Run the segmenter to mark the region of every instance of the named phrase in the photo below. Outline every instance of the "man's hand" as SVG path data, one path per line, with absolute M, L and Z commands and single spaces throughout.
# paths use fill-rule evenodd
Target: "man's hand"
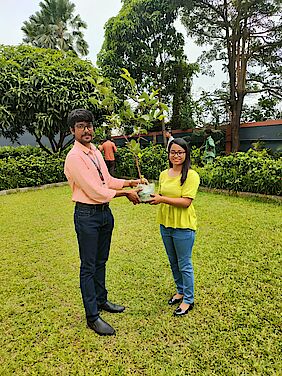
M 138 191 L 139 193 L 140 189 L 135 189 L 137 190 L 132 189 L 134 190 L 130 190 L 126 191 L 126 196 L 128 199 L 130 201 L 135 205 L 140 203 L 140 199 L 138 195 Z
M 140 184 L 147 184 L 145 185 L 149 184 L 148 180 L 145 178 L 140 178 L 142 179 L 130 180 L 128 182 L 128 186 L 131 187 L 137 187 L 139 183 Z
M 148 185 L 149 183 L 147 179 L 143 177 L 140 179 L 138 180 L 140 180 L 140 184 L 143 184 Z
M 161 203 L 162 201 L 162 196 L 158 194 L 151 194 L 150 197 L 151 195 L 151 200 L 149 202 L 150 205 L 157 205 Z

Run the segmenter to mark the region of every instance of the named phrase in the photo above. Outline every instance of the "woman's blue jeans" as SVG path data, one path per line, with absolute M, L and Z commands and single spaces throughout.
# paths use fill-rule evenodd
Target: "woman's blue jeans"
M 190 304 L 194 302 L 194 274 L 192 262 L 192 250 L 195 238 L 195 231 L 188 229 L 173 228 L 160 225 L 160 230 L 162 238 L 169 260 L 176 287 L 179 294 L 184 295 L 183 300 L 184 303 Z

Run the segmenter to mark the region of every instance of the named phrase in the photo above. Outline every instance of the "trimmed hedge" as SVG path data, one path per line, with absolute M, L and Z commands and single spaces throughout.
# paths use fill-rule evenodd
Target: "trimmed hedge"
M 27 146 L 20 146 L 16 147 L 10 146 L 6 146 L 0 147 L 0 159 L 13 158 L 20 158 L 27 157 L 32 155 L 34 156 L 39 155 L 43 155 L 47 156 L 48 155 L 44 150 L 39 147 L 26 145 Z
M 271 156 L 264 150 L 259 152 L 251 149 L 247 152 L 241 152 L 227 156 L 221 156 L 216 158 L 214 164 L 208 164 L 203 167 L 197 167 L 195 162 L 199 159 L 199 149 L 192 150 L 191 156 L 193 167 L 199 174 L 201 178 L 201 185 L 206 187 L 237 191 L 257 193 L 272 195 L 281 195 L 282 173 L 282 158 L 276 159 Z M 158 179 L 160 172 L 168 167 L 168 159 L 166 151 L 162 146 L 158 145 L 155 146 L 151 145 L 142 149 L 140 166 L 142 174 L 149 179 Z M 118 149 L 117 172 L 117 176 L 124 176 L 137 177 L 137 171 L 132 156 L 126 147 Z
M 269 155 L 266 150 L 258 152 L 250 149 L 247 153 L 240 152 L 232 155 L 221 157 L 217 157 L 212 165 L 208 165 L 196 168 L 201 178 L 201 185 L 207 187 L 212 188 L 225 189 L 240 192 L 240 191 L 272 195 L 281 195 L 282 181 L 282 158 L 275 159 Z
M 21 157 L 15 158 L 11 157 L 3 159 L 0 159 L 0 190 L 36 186 L 51 183 L 60 182 L 66 180 L 63 170 L 64 158 L 57 155 L 49 155 L 31 155 L 25 158 Z
M 205 187 L 257 193 L 273 195 L 281 195 L 282 175 L 282 158 L 276 159 L 267 154 L 266 150 L 259 152 L 250 149 L 247 153 L 240 153 L 216 158 L 213 164 L 202 167 L 193 167 L 199 174 L 201 178 L 201 185 Z M 64 181 L 66 180 L 63 170 L 63 166 L 65 157 L 65 153 L 60 156 L 55 154 L 49 155 L 35 147 L 19 147 L 17 148 L 5 147 L 0 149 L 0 190 L 40 185 Z M 142 175 L 151 180 L 158 180 L 160 172 L 168 167 L 168 159 L 166 151 L 161 145 L 151 145 L 142 150 L 140 164 Z M 133 157 L 127 148 L 118 148 L 116 168 L 116 176 L 120 177 L 125 176 L 134 178 L 138 177 L 137 171 Z M 197 160 L 198 156 L 198 149 L 192 151 L 192 162 Z
M 26 145 L 16 147 L 8 146 L 0 147 L 0 190 L 28 187 L 60 182 L 67 181 L 63 171 L 64 169 L 64 162 L 66 154 L 71 148 L 70 146 L 60 154 L 49 154 L 39 147 Z

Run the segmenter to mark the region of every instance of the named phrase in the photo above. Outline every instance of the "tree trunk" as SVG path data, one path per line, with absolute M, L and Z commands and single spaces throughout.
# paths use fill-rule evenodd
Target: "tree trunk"
M 230 124 L 231 122 L 232 142 L 232 152 L 238 152 L 240 145 L 240 136 L 239 138 L 240 122 L 242 109 L 244 96 L 242 93 L 237 93 L 238 98 L 234 103 L 234 104 L 231 109 L 231 119 Z
M 231 116 L 231 126 L 232 152 L 236 152 L 239 150 L 240 142 L 239 138 L 240 120 L 240 116 L 239 118 L 237 112 L 233 112 Z
M 49 148 L 46 147 L 42 144 L 41 139 L 35 136 L 36 138 L 36 140 L 41 149 L 42 149 L 46 152 L 51 155 L 52 153 Z
M 178 129 L 180 128 L 179 123 L 180 125 L 180 99 L 178 93 L 175 93 L 173 97 L 172 110 L 171 128 L 174 129 Z

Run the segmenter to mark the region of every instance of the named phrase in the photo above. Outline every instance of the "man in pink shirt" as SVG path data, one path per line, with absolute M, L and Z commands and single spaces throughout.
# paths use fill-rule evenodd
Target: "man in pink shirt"
M 115 155 L 114 155 L 117 150 L 115 143 L 110 140 L 110 136 L 106 136 L 106 141 L 104 142 L 98 147 L 101 152 L 103 151 L 104 153 L 105 161 L 109 171 L 110 175 L 112 175 L 113 177 L 115 170 Z
M 116 197 L 126 196 L 134 205 L 140 203 L 137 189 L 123 190 L 122 187 L 136 187 L 141 180 L 125 180 L 112 177 L 109 173 L 101 153 L 91 142 L 93 138 L 93 115 L 90 111 L 83 109 L 75 109 L 68 115 L 68 124 L 75 139 L 74 145 L 66 158 L 64 171 L 72 190 L 72 199 L 75 203 L 74 222 L 78 241 L 80 258 L 80 285 L 88 327 L 100 335 L 115 335 L 115 330 L 99 316 L 99 311 L 103 310 L 113 313 L 119 313 L 124 311 L 125 307 L 109 302 L 107 298 L 107 291 L 105 285 L 105 270 L 110 248 L 114 219 L 109 206 L 109 201 Z

